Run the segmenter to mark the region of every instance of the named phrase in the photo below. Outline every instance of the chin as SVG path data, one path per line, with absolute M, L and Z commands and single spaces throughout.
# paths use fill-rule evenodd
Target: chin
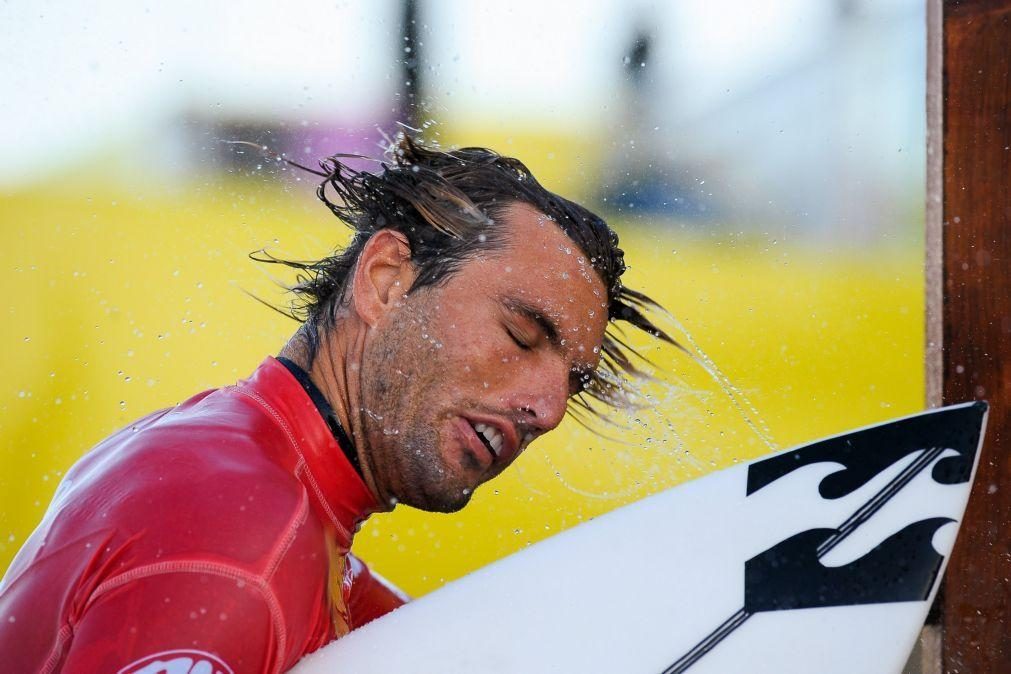
M 473 495 L 474 487 L 450 487 L 444 483 L 425 490 L 415 498 L 405 499 L 400 502 L 426 512 L 451 513 L 459 511 L 469 503 Z
M 404 494 L 397 494 L 398 502 L 423 511 L 446 513 L 458 512 L 469 503 L 475 489 L 483 482 L 480 463 L 463 447 L 440 448 L 436 442 L 424 443 L 406 443 L 400 450 L 400 454 L 406 461 L 401 467 L 398 482 Z
M 463 509 L 470 501 L 470 496 L 469 494 L 460 499 L 458 499 L 451 502 L 449 501 L 443 501 L 436 504 L 432 507 L 425 509 L 429 512 L 435 512 L 447 514 L 457 512 Z

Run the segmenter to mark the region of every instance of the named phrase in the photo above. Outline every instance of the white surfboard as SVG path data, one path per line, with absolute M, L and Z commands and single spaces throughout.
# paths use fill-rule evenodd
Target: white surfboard
M 907 660 L 938 586 L 967 501 L 981 442 L 988 407 L 978 402 L 931 411 L 823 440 L 712 474 L 609 513 L 514 554 L 411 603 L 308 656 L 294 670 L 297 674 L 516 673 L 558 672 L 648 674 L 776 673 L 898 674 Z

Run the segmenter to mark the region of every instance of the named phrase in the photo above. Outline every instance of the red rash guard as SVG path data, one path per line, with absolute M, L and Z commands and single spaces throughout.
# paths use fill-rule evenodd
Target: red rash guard
M 276 673 L 288 670 L 304 655 L 407 601 L 348 553 L 355 530 L 379 506 L 344 454 L 307 392 L 281 363 L 269 357 L 247 381 L 197 395 L 176 407 L 151 414 L 103 441 L 69 470 L 43 520 L 16 557 L 0 585 L 0 661 L 3 671 L 129 674 L 175 672 L 210 674 Z

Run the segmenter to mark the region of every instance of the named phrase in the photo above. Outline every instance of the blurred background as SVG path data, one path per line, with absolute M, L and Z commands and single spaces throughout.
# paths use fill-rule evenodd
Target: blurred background
M 526 0 L 507 3 L 444 1 L 173 3 L 11 1 L 0 6 L 5 38 L 0 44 L 0 279 L 4 288 L 0 396 L 0 572 L 39 521 L 65 470 L 102 437 L 145 413 L 246 376 L 298 327 L 248 296 L 283 305 L 283 273 L 247 258 L 260 248 L 289 259 L 320 258 L 346 241 L 346 230 L 315 198 L 316 176 L 288 169 L 233 141 L 260 143 L 308 165 L 338 151 L 378 156 L 400 121 L 443 148 L 480 144 L 524 160 L 547 187 L 601 211 L 620 234 L 630 266 L 629 283 L 659 299 L 672 313 L 666 324 L 696 356 L 648 346 L 656 368 L 649 409 L 622 419 L 602 437 L 570 422 L 534 445 L 507 474 L 479 490 L 470 508 L 451 516 L 401 509 L 366 523 L 355 550 L 410 594 L 423 594 L 503 555 L 628 502 L 725 466 L 808 440 L 924 408 L 924 344 L 925 16 L 918 0 L 770 0 L 588 1 L 577 3 Z

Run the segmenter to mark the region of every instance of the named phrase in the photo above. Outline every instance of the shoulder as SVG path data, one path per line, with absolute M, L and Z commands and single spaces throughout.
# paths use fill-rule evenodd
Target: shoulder
M 257 568 L 282 540 L 304 535 L 322 543 L 322 529 L 311 513 L 304 488 L 290 470 L 276 462 L 272 446 L 286 441 L 281 430 L 234 390 L 224 389 L 194 398 L 134 430 L 128 428 L 101 444 L 89 466 L 71 474 L 69 488 L 59 495 L 63 519 L 77 523 L 98 523 L 115 531 L 118 538 L 131 540 L 132 557 L 154 558 L 201 556 L 231 560 Z
M 124 611 L 156 606 L 169 634 L 181 624 L 192 625 L 203 639 L 214 631 L 199 623 L 206 607 L 215 629 L 234 624 L 217 619 L 217 615 L 244 616 L 256 626 L 244 632 L 272 629 L 283 657 L 296 645 L 325 630 L 328 556 L 324 528 L 311 509 L 309 495 L 288 466 L 281 464 L 274 446 L 288 441 L 276 424 L 246 398 L 226 389 L 197 396 L 174 408 L 147 416 L 103 441 L 67 475 L 43 521 L 13 565 L 14 573 L 0 585 L 0 605 L 31 605 L 36 614 L 59 625 L 87 620 L 108 641 L 108 625 L 122 626 Z M 150 629 L 153 617 L 143 618 Z

